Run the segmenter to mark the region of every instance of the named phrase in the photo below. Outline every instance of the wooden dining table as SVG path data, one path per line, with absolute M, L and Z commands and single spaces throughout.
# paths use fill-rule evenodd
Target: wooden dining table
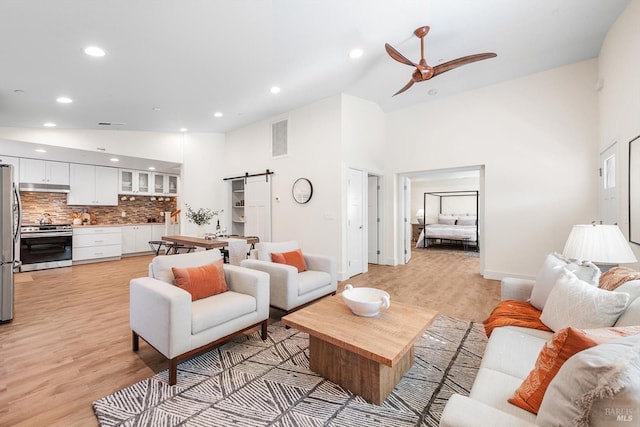
M 179 235 L 172 235 L 168 236 L 162 236 L 162 240 L 184 245 L 204 248 L 208 250 L 211 249 L 227 247 L 230 239 L 244 239 L 253 248 L 254 244 L 259 242 L 259 238 L 252 236 L 244 237 L 246 236 L 231 236 L 223 238 L 208 239 L 191 236 Z

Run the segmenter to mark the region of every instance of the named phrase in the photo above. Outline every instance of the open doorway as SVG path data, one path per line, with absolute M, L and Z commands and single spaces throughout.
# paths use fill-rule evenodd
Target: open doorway
M 368 264 L 381 264 L 381 238 L 382 234 L 381 207 L 381 200 L 382 202 L 381 191 L 382 186 L 381 183 L 382 177 L 368 173 L 367 208 L 367 234 Z
M 411 204 L 402 203 L 404 195 L 398 194 L 399 219 L 410 218 L 412 232 L 409 238 L 404 232 L 399 234 L 397 243 L 400 254 L 407 248 L 407 240 L 411 238 L 411 247 L 414 248 L 420 238 L 424 238 L 424 222 L 431 223 L 438 223 L 439 215 L 448 216 L 452 218 L 443 218 L 443 222 L 455 218 L 463 218 L 463 222 L 477 221 L 475 238 L 460 245 L 462 250 L 482 248 L 484 239 L 484 166 L 469 166 L 467 167 L 420 171 L 400 174 L 400 183 L 406 178 L 410 181 L 411 195 Z M 446 199 L 444 211 L 439 197 L 427 197 L 431 206 L 425 206 L 425 193 L 445 193 L 468 192 L 478 196 L 472 197 L 454 197 Z M 481 270 L 484 263 L 483 252 L 479 251 Z M 405 230 L 404 224 L 400 224 L 399 230 Z M 448 242 L 445 238 L 446 243 L 456 243 L 455 239 Z M 439 239 L 430 242 L 440 243 Z M 472 246 L 471 240 L 476 240 Z

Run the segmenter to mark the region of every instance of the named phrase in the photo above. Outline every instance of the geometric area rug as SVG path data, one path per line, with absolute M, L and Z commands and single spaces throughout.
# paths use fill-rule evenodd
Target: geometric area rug
M 258 332 L 240 336 L 207 352 L 179 364 L 177 386 L 168 386 L 166 370 L 94 402 L 93 408 L 100 426 L 276 426 L 437 426 L 445 404 L 453 392 L 467 396 L 475 378 L 487 340 L 482 324 L 439 315 L 415 345 L 415 363 L 382 404 L 376 406 L 309 370 L 308 349 L 308 335 L 293 328 L 287 329 L 278 322 L 269 326 L 267 340 L 262 342 Z

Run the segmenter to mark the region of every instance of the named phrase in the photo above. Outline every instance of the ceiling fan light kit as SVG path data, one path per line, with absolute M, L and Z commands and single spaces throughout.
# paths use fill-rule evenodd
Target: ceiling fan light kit
M 415 71 L 412 73 L 412 77 L 407 84 L 394 94 L 393 96 L 400 94 L 410 88 L 413 84 L 428 80 L 438 75 L 464 65 L 479 61 L 496 57 L 496 53 L 490 52 L 470 55 L 458 58 L 441 64 L 434 67 L 429 66 L 424 57 L 424 38 L 430 30 L 429 26 L 418 27 L 413 34 L 420 39 L 421 49 L 421 58 L 417 64 L 408 59 L 389 44 L 385 42 L 385 49 L 391 58 L 403 64 L 415 67 Z

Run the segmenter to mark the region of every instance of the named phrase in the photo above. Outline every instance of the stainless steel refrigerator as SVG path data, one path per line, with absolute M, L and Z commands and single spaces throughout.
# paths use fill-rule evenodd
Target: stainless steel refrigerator
M 19 263 L 16 251 L 19 234 L 21 218 L 21 209 L 19 192 L 13 181 L 14 170 L 12 165 L 4 164 L 0 164 L 0 269 L 0 321 L 7 321 L 13 319 L 14 303 L 14 271 L 19 267 Z

